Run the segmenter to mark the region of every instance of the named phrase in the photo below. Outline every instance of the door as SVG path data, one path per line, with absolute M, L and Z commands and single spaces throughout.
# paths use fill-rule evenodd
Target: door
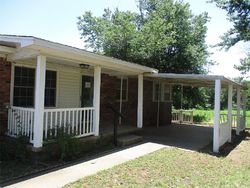
M 94 80 L 92 76 L 84 76 L 86 75 L 82 76 L 82 88 L 81 103 L 81 107 L 93 107 L 93 91 L 94 93 L 93 88 Z

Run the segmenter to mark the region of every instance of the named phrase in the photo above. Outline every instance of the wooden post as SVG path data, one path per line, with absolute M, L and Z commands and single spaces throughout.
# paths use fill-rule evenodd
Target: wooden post
M 137 128 L 142 128 L 143 126 L 143 74 L 139 74 L 138 77 L 138 99 L 137 114 Z
M 97 66 L 95 67 L 94 68 L 94 95 L 93 99 L 94 113 L 94 134 L 95 136 L 99 136 L 99 127 L 100 111 L 100 96 L 101 80 L 101 67 Z
M 35 81 L 35 102 L 34 121 L 34 139 L 33 146 L 34 148 L 38 148 L 42 147 L 43 137 L 43 123 L 44 103 L 44 99 L 45 83 L 46 63 L 46 57 L 44 56 L 37 56 L 36 78 Z
M 231 135 L 232 131 L 232 94 L 233 86 L 230 84 L 228 87 L 228 119 L 227 117 L 228 121 L 228 125 L 230 128 L 229 136 L 228 141 L 229 142 L 233 141 L 231 140 L 232 134 Z
M 240 112 L 241 106 L 241 94 L 240 87 L 237 87 L 237 123 L 236 134 L 239 135 L 240 134 L 240 130 L 241 118 Z
M 221 80 L 215 80 L 215 91 L 214 108 L 214 119 L 213 136 L 213 152 L 219 153 L 219 137 L 220 115 L 220 103 L 221 87 Z

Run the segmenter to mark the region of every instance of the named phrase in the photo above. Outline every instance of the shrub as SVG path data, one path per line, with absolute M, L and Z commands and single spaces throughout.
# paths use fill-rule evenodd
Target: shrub
M 204 115 L 197 114 L 193 116 L 193 121 L 197 123 L 200 123 L 206 121 L 206 119 L 207 119 L 205 115 Z
M 44 147 L 47 149 L 45 149 L 51 156 L 55 158 L 59 158 L 62 160 L 71 160 L 78 157 L 80 154 L 80 143 L 78 139 L 79 138 L 76 138 L 74 134 L 70 133 L 67 131 L 69 127 L 63 128 L 65 127 L 57 127 L 56 130 L 57 134 L 56 136 L 52 138 L 48 138 L 48 140 L 53 140 L 55 144 L 51 144 L 51 143 Z M 51 130 L 54 131 L 55 131 L 55 129 Z

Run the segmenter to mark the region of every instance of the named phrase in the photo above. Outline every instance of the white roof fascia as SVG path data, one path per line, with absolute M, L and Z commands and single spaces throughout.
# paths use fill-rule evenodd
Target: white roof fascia
M 34 38 L 32 37 L 15 36 L 6 35 L 0 35 L 0 41 L 10 42 L 19 44 L 21 48 L 24 47 L 34 44 Z
M 112 69 L 112 67 L 116 68 L 117 69 L 123 69 L 123 71 L 130 71 L 136 73 L 156 73 L 159 71 L 158 70 L 145 66 L 129 62 L 114 58 L 96 54 L 92 52 L 62 44 L 34 37 L 28 36 L 1 35 L 0 36 L 0 41 L 11 42 L 16 43 L 16 46 L 17 44 L 19 50 L 23 48 L 25 48 L 39 51 L 42 55 L 49 55 L 53 56 L 53 53 L 57 53 L 58 57 L 62 57 L 63 59 L 67 59 L 67 54 L 69 58 L 70 57 L 73 57 L 72 61 L 73 60 L 83 61 L 87 59 L 88 60 L 92 61 L 92 65 L 97 65 Z
M 106 67 L 110 67 L 113 65 L 118 66 L 122 66 L 131 69 L 135 71 L 137 70 L 141 72 L 148 73 L 156 73 L 159 71 L 157 70 L 152 68 L 137 64 L 110 57 L 109 57 L 102 55 L 96 54 L 92 52 L 88 52 L 88 51 L 73 47 L 49 41 L 48 41 L 41 39 L 35 38 L 34 46 L 35 45 L 36 45 L 40 47 L 44 47 L 48 49 L 59 51 L 64 53 L 69 53 L 83 58 L 86 57 L 88 58 L 97 60 L 100 65 L 104 64 L 102 63 L 106 64 Z M 31 48 L 33 47 L 31 46 L 30 46 Z

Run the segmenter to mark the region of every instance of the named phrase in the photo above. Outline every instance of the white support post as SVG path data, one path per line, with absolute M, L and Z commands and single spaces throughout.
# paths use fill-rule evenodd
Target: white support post
M 246 128 L 246 107 L 247 97 L 245 93 L 244 92 L 242 96 L 243 104 L 243 127 L 245 131 Z
M 95 136 L 99 136 L 99 128 L 100 112 L 100 98 L 101 82 L 101 67 L 97 66 L 95 67 L 94 68 L 94 90 L 93 105 L 95 109 L 94 112 L 94 134 Z
M 232 138 L 232 94 L 233 86 L 230 84 L 228 87 L 228 125 L 230 128 L 229 136 L 228 141 L 229 142 L 233 141 L 232 140 L 231 136 Z
M 137 128 L 142 128 L 143 126 L 143 74 L 139 74 L 141 75 L 138 75 L 138 99 L 137 114 Z
M 220 118 L 220 103 L 221 87 L 221 80 L 216 80 L 215 83 L 215 96 L 214 103 L 214 119 L 213 136 L 213 152 L 219 153 L 219 134 Z
M 240 133 L 240 129 L 241 117 L 240 113 L 241 107 L 241 94 L 240 87 L 237 87 L 237 123 L 236 134 L 239 135 Z
M 35 103 L 34 122 L 34 139 L 33 146 L 34 148 L 38 148 L 42 147 L 43 137 L 43 128 L 44 100 L 45 83 L 46 63 L 46 57 L 44 56 L 37 56 L 36 76 L 35 83 Z
M 120 83 L 120 102 L 119 111 L 122 115 L 122 104 L 123 100 L 122 102 L 123 96 L 123 91 L 122 93 L 123 85 L 123 77 L 121 77 L 120 80 L 121 80 Z M 121 125 L 122 121 L 121 117 L 119 117 L 119 125 Z

